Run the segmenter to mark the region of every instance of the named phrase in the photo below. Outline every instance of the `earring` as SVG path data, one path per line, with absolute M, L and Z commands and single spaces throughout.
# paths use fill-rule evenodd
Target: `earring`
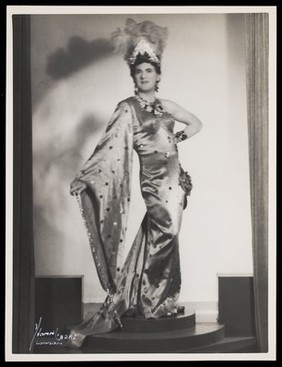
M 137 95 L 138 95 L 138 89 L 135 83 L 134 88 L 134 94 Z
M 159 85 L 158 87 L 159 81 L 157 81 L 155 87 L 155 91 L 158 92 L 159 92 Z

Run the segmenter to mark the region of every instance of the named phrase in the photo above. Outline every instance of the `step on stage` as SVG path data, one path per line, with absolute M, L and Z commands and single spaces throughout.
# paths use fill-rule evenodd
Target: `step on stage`
M 86 338 L 83 347 L 94 352 L 107 353 L 157 353 L 180 352 L 187 349 L 215 343 L 224 338 L 224 326 L 216 323 L 195 323 L 195 315 L 194 311 L 185 307 L 185 313 L 174 316 L 157 319 L 146 319 L 139 317 L 123 317 L 121 320 L 124 328 L 110 333 L 97 335 Z

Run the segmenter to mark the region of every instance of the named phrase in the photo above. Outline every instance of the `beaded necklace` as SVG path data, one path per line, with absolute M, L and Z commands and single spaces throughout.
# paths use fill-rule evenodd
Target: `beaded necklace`
M 162 103 L 157 99 L 154 100 L 156 101 L 150 102 L 141 97 L 141 96 L 137 94 L 136 93 L 135 98 L 138 102 L 141 110 L 144 111 L 151 112 L 155 115 L 157 116 L 161 116 L 164 113 Z

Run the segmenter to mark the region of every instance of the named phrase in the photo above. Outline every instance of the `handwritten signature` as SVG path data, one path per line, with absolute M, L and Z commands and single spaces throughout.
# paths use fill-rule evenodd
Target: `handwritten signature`
M 72 338 L 71 335 L 67 334 L 61 333 L 57 327 L 55 330 L 47 331 L 42 330 L 41 323 L 42 325 L 42 317 L 40 317 L 38 323 L 35 324 L 35 331 L 33 336 L 29 347 L 29 351 L 33 350 L 34 345 L 57 345 L 62 346 L 64 342 Z

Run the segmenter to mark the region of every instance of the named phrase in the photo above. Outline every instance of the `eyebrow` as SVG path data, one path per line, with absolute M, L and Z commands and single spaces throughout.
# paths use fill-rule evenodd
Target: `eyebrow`
M 153 70 L 153 67 L 151 66 L 149 66 L 144 69 L 145 70 Z M 142 68 L 140 68 L 136 67 L 135 72 L 140 71 L 142 71 Z

